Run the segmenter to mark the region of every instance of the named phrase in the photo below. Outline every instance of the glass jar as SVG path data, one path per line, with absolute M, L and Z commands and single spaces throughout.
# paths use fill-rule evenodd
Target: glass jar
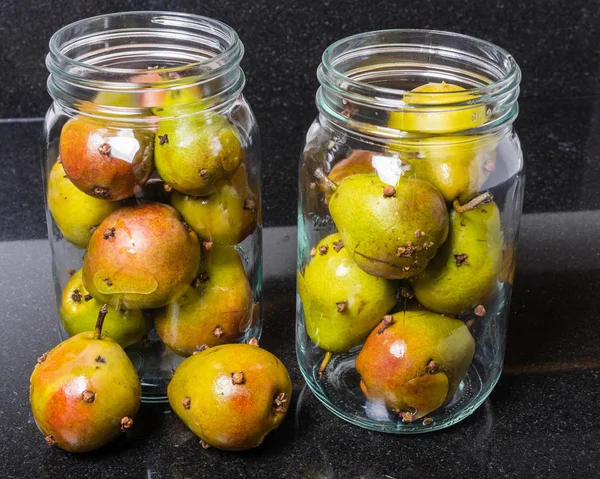
M 54 100 L 45 118 L 43 167 L 49 235 L 61 339 L 93 327 L 99 308 L 106 302 L 110 307 L 103 331 L 125 347 L 141 378 L 144 401 L 166 401 L 166 388 L 175 367 L 198 348 L 260 337 L 262 326 L 260 307 L 262 272 L 262 253 L 259 136 L 255 118 L 242 94 L 245 78 L 240 65 L 244 48 L 233 28 L 212 19 L 194 15 L 159 12 L 135 12 L 105 15 L 76 22 L 59 30 L 50 41 L 48 90 Z
M 486 399 L 501 375 L 524 183 L 523 157 L 513 123 L 518 113 L 520 70 L 508 52 L 483 40 L 450 33 L 420 30 L 390 30 L 361 34 L 340 40 L 326 50 L 317 74 L 321 85 L 315 99 L 320 114 L 309 129 L 301 157 L 298 220 L 297 356 L 304 379 L 321 402 L 339 417 L 364 428 L 402 434 L 418 433 L 444 428 L 465 418 Z

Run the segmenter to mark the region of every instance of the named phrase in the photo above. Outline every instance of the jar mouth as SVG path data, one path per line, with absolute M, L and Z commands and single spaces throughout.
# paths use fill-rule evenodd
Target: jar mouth
M 391 113 L 413 114 L 417 112 L 431 114 L 463 111 L 483 105 L 487 117 L 483 125 L 473 125 L 468 130 L 505 122 L 517 114 L 516 102 L 518 95 L 521 72 L 513 57 L 503 49 L 489 42 L 465 35 L 433 30 L 381 30 L 354 35 L 335 42 L 325 50 L 317 74 L 321 87 L 317 95 L 317 106 L 327 117 L 352 129 L 351 124 L 362 121 L 376 127 L 385 127 L 380 118 Z M 430 83 L 443 83 L 460 86 L 460 91 L 410 91 L 415 88 Z M 398 136 L 389 129 L 377 133 L 382 136 Z M 349 106 L 363 110 L 356 114 Z
M 244 85 L 244 77 L 239 64 L 243 56 L 244 48 L 236 32 L 226 24 L 210 18 L 189 14 L 153 11 L 101 15 L 81 20 L 61 28 L 50 39 L 46 64 L 50 74 L 48 84 L 49 92 L 54 99 L 69 104 L 86 101 L 101 91 L 116 92 L 133 95 L 151 89 L 155 93 L 175 89 L 202 88 L 204 100 L 238 93 Z M 155 107 L 160 105 L 144 105 L 148 107 Z M 104 105 L 115 108 L 119 105 Z

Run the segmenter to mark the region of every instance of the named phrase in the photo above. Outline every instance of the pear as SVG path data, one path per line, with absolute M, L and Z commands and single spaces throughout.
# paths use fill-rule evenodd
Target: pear
M 251 344 L 226 344 L 203 350 L 184 360 L 177 369 L 168 387 L 168 397 L 171 406 L 180 419 L 199 437 L 204 448 L 212 446 L 220 449 L 238 451 L 256 447 L 262 443 L 266 435 L 281 424 L 290 404 L 292 385 L 286 368 L 276 356 L 258 346 L 256 340 L 251 340 Z
M 177 88 L 173 88 L 165 92 L 159 105 L 154 107 L 152 110 L 153 114 L 159 117 L 175 117 L 198 113 L 205 109 L 209 105 L 202 99 L 202 95 L 199 87 L 195 85 L 190 85 L 191 77 L 177 80 L 183 83 Z M 158 105 L 155 101 L 154 105 Z
M 65 124 L 61 132 L 59 149 L 64 171 L 75 186 L 85 193 L 100 199 L 117 201 L 130 197 L 147 182 L 153 171 L 153 132 L 137 128 L 116 127 L 107 120 L 92 119 L 82 115 L 71 119 Z
M 467 326 L 461 321 L 423 310 L 408 310 L 393 315 L 385 316 L 381 324 L 374 329 L 366 341 L 356 360 L 356 369 L 361 378 L 361 390 L 370 401 L 383 404 L 389 409 L 399 414 L 407 422 L 420 418 L 434 411 L 453 396 L 465 375 L 474 356 L 475 342 Z
M 142 107 L 142 94 L 135 94 L 131 92 L 105 91 L 101 91 L 90 101 L 81 101 L 79 109 L 82 113 L 92 115 L 96 117 L 105 117 L 108 122 L 112 120 L 117 109 L 121 118 L 142 117 L 140 108 Z
M 373 156 L 377 153 L 365 150 L 354 150 L 351 155 L 335 164 L 328 175 L 329 180 L 337 184 L 347 177 L 355 174 L 370 173 L 375 173 L 376 171 L 372 163 Z
M 97 315 L 103 304 L 92 297 L 83 284 L 82 277 L 82 269 L 74 273 L 67 283 L 62 295 L 60 309 L 60 319 L 67 333 L 71 336 L 87 331 L 94 331 Z M 103 332 L 118 343 L 124 348 L 138 342 L 147 332 L 146 323 L 141 310 L 121 310 L 109 308 L 103 324 Z
M 200 245 L 197 236 L 181 219 L 180 215 L 171 206 L 155 203 L 148 203 L 119 209 L 105 219 L 93 234 L 84 257 L 82 278 L 86 288 L 94 298 L 118 308 L 135 309 L 158 308 L 166 305 L 183 294 L 196 275 L 200 262 Z
M 394 186 L 385 183 L 375 174 L 355 174 L 344 179 L 337 187 L 329 199 L 330 214 L 340 234 L 343 243 L 350 257 L 364 271 L 375 276 L 391 279 L 408 278 L 419 274 L 425 267 L 445 240 L 448 232 L 448 214 L 445 203 L 438 190 L 429 183 L 421 180 L 401 177 Z
M 165 96 L 169 94 L 171 90 L 164 91 L 165 74 L 162 75 L 155 71 L 149 71 L 144 73 L 134 75 L 130 77 L 130 82 L 140 84 L 140 91 L 134 95 L 134 106 L 144 107 L 146 108 L 163 104 Z M 98 96 L 108 93 L 106 91 L 102 91 Z
M 194 197 L 173 191 L 171 197 L 172 206 L 177 209 L 187 223 L 198 235 L 201 240 L 221 245 L 233 245 L 241 243 L 244 239 L 256 229 L 260 216 L 260 203 L 249 186 L 245 167 L 242 163 L 230 181 L 225 181 L 218 185 L 213 193 L 204 197 Z
M 110 442 L 131 427 L 141 402 L 141 387 L 136 370 L 123 349 L 112 339 L 102 335 L 103 322 L 108 310 L 105 304 L 100 311 L 95 330 L 81 333 L 66 340 L 39 358 L 31 376 L 30 385 L 30 401 L 34 419 L 49 445 L 56 445 L 68 452 L 81 453 L 96 449 Z
M 461 213 L 455 210 L 450 212 L 450 227 L 449 238 L 423 273 L 413 279 L 413 286 L 416 299 L 425 307 L 439 313 L 458 315 L 465 313 L 488 301 L 497 289 L 497 279 L 501 269 L 503 245 L 503 234 L 499 209 L 495 202 L 491 202 Z
M 117 91 L 105 90 L 101 91 L 94 97 L 92 101 L 83 101 L 79 108 L 82 112 L 100 116 L 110 116 L 113 109 L 118 108 L 120 116 L 126 114 L 123 110 L 125 108 L 132 110 L 126 113 L 135 116 L 142 116 L 141 110 L 136 111 L 133 109 L 138 109 L 145 108 L 162 104 L 167 93 L 159 87 L 153 85 L 164 81 L 163 77 L 155 71 L 149 71 L 144 73 L 131 76 L 128 80 L 132 83 L 136 83 L 140 86 L 134 90 Z
M 160 121 L 155 140 L 155 159 L 156 169 L 164 181 L 176 190 L 182 193 L 195 196 L 203 196 L 211 194 L 220 182 L 231 178 L 243 161 L 244 151 L 238 129 L 228 122 L 226 117 L 207 112 L 174 117 Z
M 102 221 L 120 206 L 118 203 L 100 199 L 86 194 L 77 188 L 66 175 L 61 161 L 55 163 L 50 172 L 47 189 L 47 199 L 48 207 L 56 224 L 67 241 L 80 248 L 85 248 L 88 244 L 94 230 Z
M 462 202 L 467 202 L 475 196 L 495 169 L 497 140 L 491 134 L 482 136 L 442 136 L 427 138 L 407 138 L 391 146 L 387 155 L 400 157 L 402 163 L 409 166 L 404 172 L 405 176 L 427 181 L 438 189 L 446 201 L 450 203 L 458 198 Z M 338 183 L 348 176 L 361 173 L 374 173 L 373 159 L 381 158 L 384 154 L 362 150 L 355 150 L 350 156 L 335 164 L 328 176 L 330 181 Z
M 151 108 L 152 113 L 157 116 L 172 116 L 198 111 L 201 98 L 200 88 L 193 84 L 194 78 L 180 78 L 177 73 L 172 72 L 168 75 L 154 71 L 150 71 L 139 74 L 133 75 L 128 80 L 138 85 L 131 90 L 119 91 L 102 90 L 90 101 L 82 101 L 80 111 L 98 116 L 111 116 L 113 108 L 120 108 L 119 115 L 127 114 L 139 117 L 144 115 L 144 109 Z M 131 109 L 131 112 L 123 112 L 123 108 Z M 172 80 L 177 80 L 177 85 L 173 84 Z M 167 90 L 166 81 L 170 82 Z
M 201 272 L 193 285 L 178 299 L 168 304 L 166 308 L 155 316 L 155 325 L 157 333 L 165 344 L 176 353 L 183 356 L 190 356 L 202 346 L 213 346 L 240 340 L 252 323 L 252 288 L 245 274 L 241 258 L 235 248 L 213 246 L 203 256 Z
M 373 328 L 396 303 L 394 283 L 388 280 L 369 275 L 359 268 L 350 257 L 339 234 L 332 234 L 321 240 L 313 251 L 314 255 L 305 268 L 304 273 L 298 272 L 298 289 L 303 308 L 307 333 L 313 343 L 329 353 L 342 353 L 363 342 Z
M 131 93 L 107 91 L 101 91 L 90 101 L 85 101 L 81 102 L 80 111 L 84 113 L 102 116 L 107 114 L 106 108 L 133 108 L 141 106 L 136 100 L 135 95 Z
M 391 112 L 388 126 L 416 134 L 405 138 L 398 145 L 390 145 L 391 149 L 400 153 L 402 159 L 411 165 L 410 176 L 428 181 L 438 188 L 448 203 L 457 198 L 464 202 L 470 200 L 477 192 L 495 168 L 496 153 L 495 155 L 496 142 L 493 135 L 475 136 L 442 136 L 418 138 L 418 135 L 452 133 L 472 129 L 487 122 L 486 105 L 472 106 L 439 106 L 455 103 L 474 101 L 478 97 L 468 93 L 463 87 L 443 82 L 426 84 L 416 88 L 404 96 L 404 101 L 409 105 L 426 105 L 422 107 L 414 107 L 401 112 Z
M 156 168 L 162 179 L 172 188 L 187 195 L 204 196 L 211 194 L 222 181 L 230 179 L 243 161 L 244 151 L 241 141 L 241 135 L 237 128 L 229 122 L 225 116 L 202 110 L 209 106 L 208 102 L 203 100 L 198 86 L 184 84 L 186 80 L 182 79 L 184 83 L 181 87 L 167 92 L 162 105 L 152 109 L 156 117 L 164 117 L 159 123 L 155 138 L 155 158 Z
M 490 135 L 482 136 L 445 136 L 417 139 L 408 139 L 393 148 L 400 156 L 402 160 L 410 165 L 409 176 L 428 181 L 440 191 L 446 201 L 450 203 L 458 198 L 462 202 L 467 202 L 477 195 L 483 185 L 495 168 L 497 142 L 494 136 Z
M 465 105 L 460 103 L 475 101 L 478 97 L 470 93 L 460 86 L 443 82 L 441 83 L 429 83 L 418 87 L 404 95 L 404 102 L 408 105 L 403 111 L 390 113 L 388 126 L 399 130 L 421 134 L 437 134 L 452 133 L 470 129 L 484 124 L 487 120 L 485 105 Z M 458 104 L 454 106 L 447 105 Z

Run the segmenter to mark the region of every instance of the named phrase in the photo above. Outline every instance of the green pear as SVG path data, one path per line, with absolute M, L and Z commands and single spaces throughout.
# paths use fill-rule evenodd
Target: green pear
M 206 108 L 207 104 L 202 99 L 200 88 L 196 86 L 185 85 L 179 88 L 166 91 L 161 98 L 160 106 L 155 106 L 152 110 L 153 114 L 160 117 L 175 117 L 198 113 Z M 154 105 L 159 104 L 155 102 Z
M 93 114 L 99 116 L 107 115 L 106 108 L 135 108 L 140 106 L 136 102 L 135 94 L 123 92 L 102 91 L 95 96 L 92 101 L 84 101 L 81 103 L 80 110 L 84 113 Z
M 313 343 L 329 353 L 342 353 L 363 342 L 373 328 L 396 303 L 394 282 L 367 274 L 353 262 L 339 234 L 333 234 L 321 240 L 313 251 L 314 255 L 305 268 L 304 273 L 298 272 L 298 290 L 303 307 L 307 332 Z
M 501 270 L 503 243 L 503 234 L 499 209 L 495 202 L 491 202 L 462 213 L 452 209 L 450 216 L 450 227 L 449 238 L 423 273 L 413 279 L 413 286 L 416 299 L 428 309 L 441 313 L 458 315 L 469 311 L 488 300 L 497 289 L 497 278 Z
M 371 275 L 392 279 L 408 278 L 419 274 L 426 266 L 446 239 L 448 228 L 448 214 L 445 202 L 437 189 L 427 182 L 417 179 L 401 177 L 394 186 L 384 183 L 377 174 L 363 174 L 347 176 L 335 189 L 328 201 L 331 216 L 340 234 L 342 241 L 350 256 L 360 268 Z
M 67 241 L 80 248 L 85 248 L 88 244 L 95 228 L 108 216 L 119 207 L 119 203 L 101 199 L 88 195 L 77 188 L 66 175 L 63 166 L 60 162 L 56 162 L 52 168 L 48 179 L 47 196 L 48 207 L 56 224 Z
M 484 124 L 487 120 L 485 105 L 463 104 L 477 100 L 477 96 L 470 93 L 460 86 L 443 82 L 423 84 L 404 95 L 404 102 L 412 107 L 398 112 L 391 112 L 389 116 L 389 127 L 408 132 L 413 132 L 421 134 L 435 134 L 452 133 L 471 129 Z
M 356 369 L 361 378 L 361 390 L 370 401 L 384 404 L 389 409 L 399 414 L 407 422 L 420 418 L 432 412 L 453 396 L 464 377 L 474 356 L 475 342 L 468 328 L 462 321 L 423 310 L 408 310 L 393 315 L 385 316 L 381 324 L 374 329 L 366 341 L 356 360 Z
M 253 322 L 253 306 L 252 288 L 246 276 L 239 253 L 232 247 L 213 247 L 203 254 L 201 272 L 193 285 L 178 299 L 170 303 L 155 318 L 156 331 L 164 343 L 177 354 L 188 357 L 202 346 L 216 346 L 224 343 L 238 341 L 242 338 Z
M 224 450 L 239 451 L 253 448 L 260 445 L 268 433 L 281 424 L 289 408 L 292 392 L 292 385 L 287 370 L 280 360 L 268 351 L 259 347 L 256 339 L 249 344 L 227 344 L 205 349 L 184 360 L 177 369 L 168 387 L 168 399 L 173 410 L 192 432 L 200 437 L 202 448 L 213 447 Z
M 242 163 L 230 181 L 222 182 L 211 195 L 203 197 L 194 197 L 173 191 L 171 197 L 171 204 L 182 216 L 187 223 L 198 235 L 201 240 L 221 245 L 234 245 L 240 243 L 256 229 L 260 216 L 260 204 L 256 196 L 249 187 L 245 167 Z
M 394 147 L 394 151 L 398 152 L 403 161 L 410 165 L 408 176 L 415 177 L 429 182 L 437 188 L 447 202 L 451 202 L 458 198 L 464 203 L 474 197 L 495 168 L 496 152 L 496 141 L 491 135 L 479 136 L 434 137 L 410 140 L 404 140 L 401 144 Z
M 82 277 L 82 270 L 80 269 L 71 277 L 63 291 L 60 308 L 60 319 L 67 333 L 71 336 L 87 331 L 94 331 L 97 315 L 103 305 L 91 296 L 83 284 Z M 103 332 L 118 343 L 124 348 L 137 342 L 147 333 L 146 323 L 141 310 L 120 310 L 110 307 L 104 322 Z
M 211 194 L 219 183 L 232 177 L 242 163 L 244 151 L 237 128 L 228 122 L 227 118 L 214 113 L 199 113 L 162 120 L 159 124 L 155 139 L 155 166 L 162 179 L 173 188 L 182 193 L 195 196 L 203 196 Z

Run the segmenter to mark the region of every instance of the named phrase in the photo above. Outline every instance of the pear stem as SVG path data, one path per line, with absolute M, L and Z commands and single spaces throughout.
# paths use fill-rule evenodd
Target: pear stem
M 332 357 L 332 353 L 328 351 L 327 351 L 321 364 L 319 370 L 319 375 L 320 379 L 323 379 L 325 371 Z
M 98 316 L 97 322 L 95 328 L 93 336 L 93 339 L 101 339 L 101 335 L 102 331 L 103 323 L 108 311 L 108 305 L 104 304 L 100 310 Z
M 453 205 L 454 209 L 459 213 L 464 213 L 472 210 L 483 204 L 490 203 L 493 199 L 493 195 L 488 191 L 478 196 L 464 205 L 460 205 L 460 204 L 458 199 L 454 200 Z
M 334 182 L 328 178 L 328 176 L 324 173 L 322 169 L 319 168 L 315 170 L 314 175 L 325 188 L 331 191 L 335 191 L 336 190 L 338 185 Z

